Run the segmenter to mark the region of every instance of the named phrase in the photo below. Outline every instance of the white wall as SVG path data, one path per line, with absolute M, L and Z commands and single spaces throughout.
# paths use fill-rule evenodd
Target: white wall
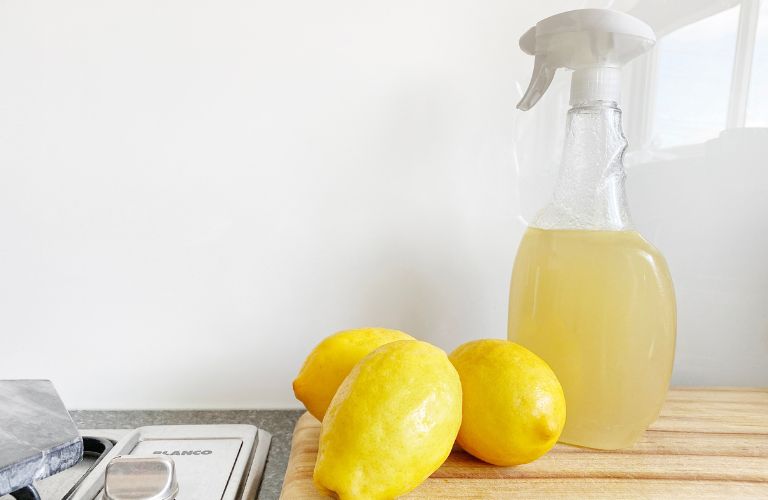
M 51 378 L 70 407 L 294 407 L 290 383 L 305 355 L 319 339 L 342 328 L 374 324 L 400 328 L 449 350 L 470 338 L 505 337 L 508 278 L 524 223 L 551 185 L 564 106 L 562 77 L 538 108 L 524 116 L 514 109 L 533 62 L 516 48 L 519 35 L 541 17 L 571 8 L 608 5 L 612 2 L 405 1 L 364 3 L 351 1 L 50 1 L 7 0 L 0 7 L 0 378 Z M 680 159 L 686 167 L 674 171 L 652 155 L 632 166 L 628 185 L 638 226 L 668 257 L 679 295 L 680 321 L 675 383 L 768 385 L 768 276 L 765 197 L 767 183 L 765 134 L 756 129 L 699 160 Z M 614 2 L 614 7 L 638 10 L 651 2 Z

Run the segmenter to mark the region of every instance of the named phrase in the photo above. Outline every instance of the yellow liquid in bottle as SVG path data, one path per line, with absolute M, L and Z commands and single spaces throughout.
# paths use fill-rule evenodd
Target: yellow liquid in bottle
M 511 281 L 509 316 L 509 338 L 535 352 L 551 366 L 563 386 L 567 407 L 566 425 L 560 441 L 602 450 L 631 447 L 658 415 L 667 391 L 673 363 L 676 325 L 676 308 L 672 283 L 664 257 L 636 231 L 543 230 L 529 227 L 520 244 Z

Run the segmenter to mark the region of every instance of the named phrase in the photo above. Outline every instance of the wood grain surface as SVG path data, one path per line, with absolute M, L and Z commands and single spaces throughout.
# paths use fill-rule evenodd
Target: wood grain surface
M 412 492 L 401 498 L 416 499 L 585 498 L 768 498 L 768 389 L 732 388 L 684 388 L 671 390 L 659 418 L 632 449 L 616 451 L 598 451 L 558 444 L 551 452 L 533 463 L 515 467 L 499 467 L 486 464 L 459 450 L 455 450 L 439 470 Z M 309 414 L 304 414 L 296 426 L 281 498 L 285 500 L 327 498 L 316 489 L 311 479 L 316 457 L 320 423 Z

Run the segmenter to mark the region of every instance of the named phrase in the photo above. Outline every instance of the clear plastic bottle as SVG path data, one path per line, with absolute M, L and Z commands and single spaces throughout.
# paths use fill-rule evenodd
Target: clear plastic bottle
M 673 364 L 676 328 L 676 308 L 672 282 L 664 257 L 633 228 L 626 203 L 622 157 L 627 144 L 621 128 L 621 112 L 617 104 L 620 85 L 620 66 L 653 45 L 653 32 L 644 23 L 623 13 L 594 9 L 587 9 L 556 15 L 541 22 L 521 39 L 521 48 L 537 57 L 532 82 L 519 107 L 528 110 L 546 90 L 556 67 L 574 69 L 561 171 L 551 203 L 539 213 L 521 240 L 511 280 L 509 308 L 509 339 L 528 347 L 550 364 L 563 386 L 567 407 L 566 425 L 560 441 L 604 450 L 631 447 L 658 415 L 667 392 Z
M 626 145 L 620 127 L 620 112 L 614 103 L 598 102 L 576 106 L 569 113 L 567 139 L 561 175 L 552 205 L 543 211 L 525 234 L 519 248 L 511 281 L 509 311 L 509 338 L 532 350 L 549 363 L 561 381 L 567 401 L 567 422 L 560 441 L 593 448 L 612 449 L 632 446 L 651 422 L 656 419 L 666 395 L 672 368 L 676 326 L 675 297 L 669 272 L 663 256 L 637 232 L 632 229 L 625 200 L 621 155 Z

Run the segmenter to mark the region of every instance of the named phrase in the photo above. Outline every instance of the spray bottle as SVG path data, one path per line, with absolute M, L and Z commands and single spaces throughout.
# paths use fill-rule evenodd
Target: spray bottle
M 628 14 L 604 9 L 584 9 L 559 14 L 540 21 L 520 38 L 520 49 L 535 57 L 533 78 L 517 108 L 528 111 L 546 91 L 558 67 L 573 70 L 567 126 L 560 173 L 551 203 L 538 213 L 522 239 L 515 262 L 510 289 L 509 338 L 531 349 L 549 363 L 563 385 L 567 406 L 567 419 L 561 442 L 601 449 L 630 448 L 658 415 L 667 391 L 673 363 L 676 328 L 676 306 L 671 278 L 664 257 L 633 228 L 626 202 L 622 159 L 627 143 L 622 131 L 619 104 L 622 66 L 654 45 L 656 36 L 649 26 Z

